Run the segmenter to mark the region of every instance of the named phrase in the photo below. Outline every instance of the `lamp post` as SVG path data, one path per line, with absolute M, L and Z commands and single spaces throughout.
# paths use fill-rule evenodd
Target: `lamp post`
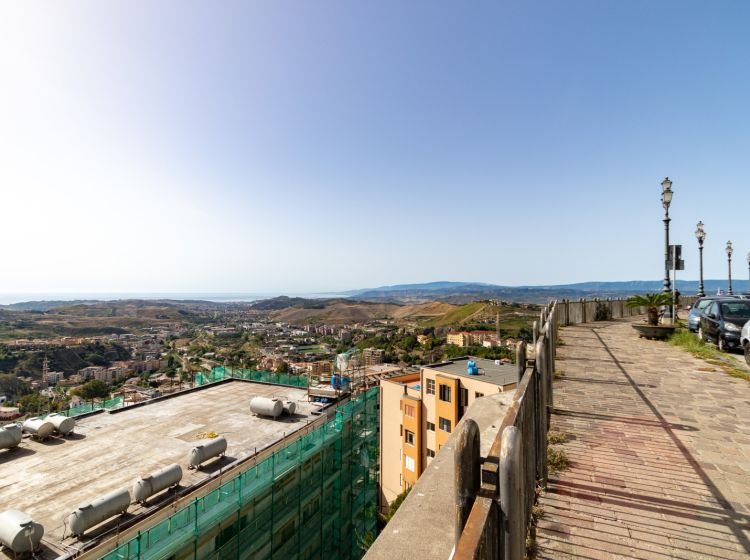
M 664 223 L 665 231 L 665 271 L 663 285 L 663 292 L 668 294 L 671 290 L 669 272 L 669 262 L 670 258 L 669 251 L 669 225 L 670 221 L 669 214 L 669 207 L 671 203 L 673 193 L 671 189 L 672 181 L 666 176 L 661 184 L 662 186 L 662 205 L 665 211 Z M 671 321 L 671 306 L 666 306 L 664 318 Z
M 748 294 L 750 294 L 750 252 L 747 254 L 748 270 L 749 277 L 748 282 Z
M 699 246 L 699 275 L 700 279 L 699 283 L 699 287 L 697 295 L 700 297 L 705 297 L 703 274 L 703 245 L 706 235 L 702 221 L 699 221 L 695 233 Z M 749 267 L 750 265 L 750 253 L 749 255 Z
M 731 241 L 728 241 L 726 247 L 726 251 L 728 259 L 728 294 L 733 295 L 732 285 L 731 266 L 731 260 L 733 249 Z

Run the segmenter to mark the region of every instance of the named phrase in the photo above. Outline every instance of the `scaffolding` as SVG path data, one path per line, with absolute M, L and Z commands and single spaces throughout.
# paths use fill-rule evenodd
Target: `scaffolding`
M 300 559 L 352 560 L 362 558 L 368 543 L 375 539 L 377 529 L 377 479 L 379 443 L 378 388 L 372 388 L 337 408 L 335 416 L 321 426 L 257 463 L 206 495 L 196 499 L 187 506 L 104 556 L 104 560 L 157 560 L 170 558 L 202 560 L 255 559 Z
M 308 400 L 316 400 L 321 399 L 325 402 L 339 402 L 343 397 L 356 396 L 367 389 L 365 381 L 365 369 L 359 348 L 353 348 L 348 351 L 337 355 L 336 359 L 333 363 L 331 375 L 314 376 L 308 373 L 306 385 L 308 392 Z

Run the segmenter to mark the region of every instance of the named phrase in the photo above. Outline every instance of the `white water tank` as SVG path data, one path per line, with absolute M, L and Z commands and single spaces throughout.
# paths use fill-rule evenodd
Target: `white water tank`
M 66 521 L 75 536 L 81 536 L 86 530 L 99 524 L 113 516 L 124 513 L 129 507 L 131 500 L 128 489 L 121 489 L 109 493 L 89 503 L 81 505 L 68 516 Z
M 51 436 L 54 431 L 54 426 L 51 422 L 37 418 L 31 418 L 23 422 L 23 431 L 39 439 L 45 439 Z
M 210 440 L 193 448 L 190 453 L 189 460 L 189 468 L 197 468 L 203 463 L 210 459 L 218 456 L 224 454 L 227 448 L 227 442 L 225 438 L 221 436 Z
M 13 448 L 20 444 L 22 437 L 22 428 L 20 424 L 16 423 L 17 424 L 10 424 L 0 428 L 0 449 Z
M 33 521 L 28 515 L 18 510 L 11 509 L 0 513 L 0 543 L 10 549 L 16 554 L 32 552 L 38 548 L 44 532 L 44 529 L 42 525 Z
M 55 430 L 64 436 L 72 433 L 75 427 L 75 420 L 62 414 L 55 413 L 47 416 L 46 420 L 53 424 Z
M 170 487 L 177 485 L 180 481 L 183 474 L 180 465 L 176 464 L 172 464 L 157 471 L 146 477 L 143 477 L 135 481 L 133 489 L 133 499 L 139 503 L 143 503 L 150 497 Z
M 250 400 L 250 408 L 253 413 L 260 415 L 269 416 L 275 418 L 281 416 L 284 406 L 282 401 L 278 399 L 273 399 L 266 397 L 257 396 Z
M 292 416 L 295 414 L 296 408 L 296 403 L 292 401 L 285 401 L 283 404 L 283 413 Z

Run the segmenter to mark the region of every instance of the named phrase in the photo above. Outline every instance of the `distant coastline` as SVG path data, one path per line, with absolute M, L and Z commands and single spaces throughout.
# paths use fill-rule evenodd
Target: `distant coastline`
M 79 300 L 102 301 L 131 300 L 135 299 L 142 300 L 173 300 L 177 301 L 198 300 L 217 303 L 250 302 L 286 295 L 292 297 L 302 297 L 310 299 L 341 297 L 348 296 L 335 293 L 301 293 L 297 294 L 281 293 L 218 293 L 214 292 L 200 293 L 177 292 L 141 293 L 136 292 L 130 293 L 83 293 L 0 293 L 0 305 L 10 305 L 18 303 L 33 301 L 74 301 Z

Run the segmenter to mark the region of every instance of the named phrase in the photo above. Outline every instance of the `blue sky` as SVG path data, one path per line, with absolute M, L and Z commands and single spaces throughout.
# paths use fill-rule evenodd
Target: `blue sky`
M 750 5 L 744 2 L 597 1 L 555 2 L 126 2 L 4 3 L 0 9 L 0 222 L 5 266 L 0 277 L 0 292 L 184 291 L 305 292 L 438 280 L 471 280 L 504 284 L 548 284 L 595 280 L 653 279 L 662 277 L 663 233 L 660 182 L 666 174 L 674 180 L 672 237 L 685 245 L 686 278 L 697 278 L 696 221 L 706 223 L 705 277 L 722 278 L 726 271 L 725 241 L 735 242 L 735 277 L 747 279 L 750 154 Z

